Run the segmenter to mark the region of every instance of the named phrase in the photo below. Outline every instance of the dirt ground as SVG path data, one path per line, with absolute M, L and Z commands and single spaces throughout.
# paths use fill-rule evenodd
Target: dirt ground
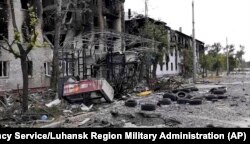
M 138 104 L 135 108 L 129 108 L 124 105 L 125 101 L 124 100 L 116 101 L 110 105 L 111 104 L 105 104 L 94 107 L 92 115 L 88 116 L 89 121 L 79 127 L 178 127 L 183 128 L 214 127 L 236 128 L 237 127 L 250 127 L 250 75 L 233 75 L 215 79 L 209 79 L 213 83 L 205 84 L 197 84 L 196 86 L 200 90 L 197 92 L 193 92 L 192 95 L 204 97 L 212 87 L 227 86 L 227 91 L 228 99 L 219 100 L 215 102 L 208 101 L 204 98 L 201 105 L 192 105 L 186 104 L 182 105 L 172 101 L 172 104 L 167 106 L 158 106 L 157 105 L 158 101 L 162 99 L 164 92 L 158 92 L 146 97 L 140 97 L 133 94 L 129 99 L 137 100 Z M 142 111 L 141 109 L 141 105 L 146 103 L 153 104 L 157 106 L 156 110 L 152 112 Z M 68 123 L 61 126 L 63 127 L 70 127 L 73 123 Z

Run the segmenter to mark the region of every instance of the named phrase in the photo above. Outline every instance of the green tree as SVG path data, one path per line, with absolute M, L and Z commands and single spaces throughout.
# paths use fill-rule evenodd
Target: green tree
M 219 58 L 219 52 L 221 51 L 221 47 L 222 48 L 220 43 L 214 43 L 211 47 L 211 48 L 208 52 L 208 54 L 214 57 L 215 59 L 214 64 L 213 62 L 212 70 L 215 70 L 216 72 L 216 76 L 219 76 L 219 72 L 222 64 Z
M 8 39 L 5 39 L 5 43 L 4 45 L 0 45 L 3 49 L 9 52 L 15 56 L 15 58 L 19 58 L 21 63 L 22 73 L 23 83 L 22 104 L 22 112 L 25 113 L 28 109 L 28 63 L 27 61 L 28 55 L 34 48 L 41 47 L 42 45 L 38 43 L 38 32 L 36 31 L 36 27 L 38 23 L 38 20 L 37 15 L 34 8 L 29 6 L 28 10 L 28 14 L 27 16 L 26 21 L 23 26 L 25 29 L 20 30 L 17 25 L 16 21 L 16 17 L 14 9 L 14 0 L 10 0 L 10 9 L 12 25 L 14 29 L 14 40 L 10 43 Z
M 230 72 L 234 70 L 237 66 L 237 60 L 234 55 L 235 47 L 234 45 L 229 45 L 229 57 L 228 55 L 229 59 L 229 70 Z
M 193 72 L 193 48 L 187 48 L 189 49 L 184 49 L 182 53 L 183 55 L 183 63 L 184 69 L 183 73 L 184 77 L 191 77 Z
M 243 62 L 243 57 L 245 53 L 245 47 L 241 45 L 240 46 L 240 50 L 236 52 L 236 59 L 237 59 L 239 63 L 239 67 L 242 68 L 243 64 L 242 66 Z
M 140 27 L 139 32 L 140 36 L 154 40 L 155 42 L 152 47 L 153 47 L 153 51 L 151 52 L 152 60 L 151 60 L 153 67 L 152 74 L 153 78 L 156 78 L 156 72 L 158 64 L 163 65 L 163 58 L 166 53 L 167 56 L 168 52 L 168 33 L 166 28 L 165 25 L 161 24 L 157 24 L 154 22 L 148 21 L 147 20 L 145 24 L 141 29 Z M 160 44 L 158 43 L 159 41 L 160 43 Z M 149 65 L 151 65 L 150 63 Z

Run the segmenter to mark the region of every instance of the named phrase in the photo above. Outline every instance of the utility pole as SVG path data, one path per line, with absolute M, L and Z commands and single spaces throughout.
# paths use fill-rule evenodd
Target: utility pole
M 194 6 L 194 1 L 192 1 L 192 13 L 193 23 L 192 21 L 193 27 L 193 41 L 192 45 L 193 49 L 193 82 L 195 85 L 196 81 L 197 67 L 196 66 L 197 62 L 196 51 L 196 47 L 195 32 L 195 21 Z
M 145 0 L 145 16 L 147 19 L 148 15 L 148 0 Z
M 228 42 L 228 38 L 226 38 L 226 43 L 227 57 L 227 76 L 228 76 L 230 71 L 229 68 L 229 49 Z

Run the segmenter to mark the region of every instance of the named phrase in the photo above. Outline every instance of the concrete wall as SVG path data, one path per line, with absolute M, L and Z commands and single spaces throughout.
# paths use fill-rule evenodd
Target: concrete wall
M 179 65 L 180 61 L 181 63 L 181 58 L 179 53 L 181 53 L 177 50 L 173 50 L 173 54 L 172 56 L 170 52 L 168 55 L 169 55 L 169 61 L 167 66 L 166 62 L 166 58 L 165 60 L 166 55 L 164 55 L 164 62 L 163 60 L 164 65 L 163 66 L 161 70 L 161 68 L 160 64 L 159 66 L 158 64 L 156 74 L 159 78 L 160 76 L 169 75 L 177 75 L 181 73 L 181 67 Z M 173 64 L 173 71 L 171 68 L 171 64 Z M 177 63 L 176 62 L 176 52 L 177 54 Z M 177 69 L 176 70 L 176 65 L 177 65 Z M 168 70 L 167 68 L 168 66 Z

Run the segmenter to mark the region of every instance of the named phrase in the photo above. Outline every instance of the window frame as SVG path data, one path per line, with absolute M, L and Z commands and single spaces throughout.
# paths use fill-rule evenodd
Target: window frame
M 4 63 L 6 63 L 6 73 L 5 71 L 6 75 L 7 76 L 0 76 L 0 79 L 9 78 L 9 61 L 0 61 L 0 65 L 2 65 L 0 68 L 0 73 L 3 75 L 4 74 L 3 69 L 4 65 L 3 67 Z
M 33 77 L 33 67 L 34 69 L 33 61 L 27 60 L 27 69 L 28 77 L 31 78 Z M 31 66 L 31 75 L 30 73 L 30 69 L 29 71 L 30 67 Z M 30 65 L 30 64 L 31 64 L 32 65 Z
M 44 72 L 45 76 L 51 77 L 52 70 L 52 66 L 51 62 L 44 62 L 44 70 L 45 74 Z

